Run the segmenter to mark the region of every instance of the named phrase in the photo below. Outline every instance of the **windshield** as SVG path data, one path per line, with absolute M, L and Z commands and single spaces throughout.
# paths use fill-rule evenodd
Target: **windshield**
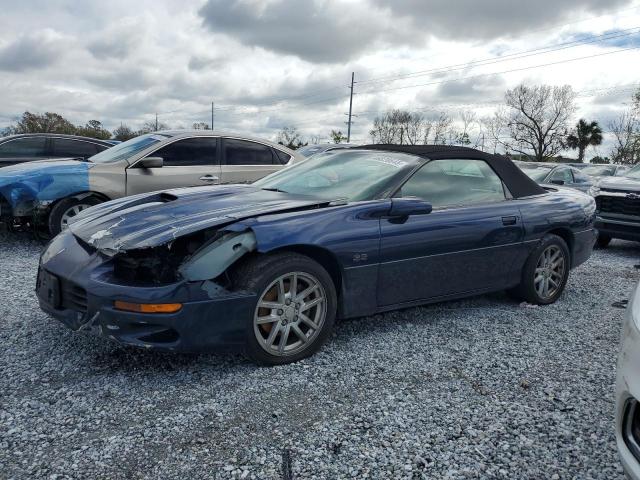
M 610 176 L 614 175 L 615 171 L 615 167 L 611 166 L 590 166 L 583 169 L 582 172 L 588 175 L 593 176 Z
M 377 198 L 398 180 L 406 175 L 420 160 L 416 157 L 400 153 L 347 150 L 321 154 L 268 176 L 254 183 L 254 185 L 264 189 L 273 190 L 296 194 L 307 195 L 329 200 L 345 199 L 349 201 L 359 201 Z
M 540 182 L 544 180 L 550 171 L 551 169 L 550 167 L 534 165 L 524 164 L 518 164 L 522 171 L 533 180 L 537 182 Z
M 313 155 L 318 153 L 323 152 L 331 148 L 330 146 L 322 145 L 309 145 L 299 148 L 298 151 L 299 153 L 306 157 L 309 157 Z
M 628 171 L 625 175 L 628 177 L 636 179 L 640 179 L 640 164 L 638 165 Z
M 139 136 L 125 142 L 120 143 L 97 154 L 89 158 L 88 160 L 93 163 L 110 163 L 129 158 L 139 152 L 154 144 L 172 136 L 164 134 L 148 134 L 146 135 Z

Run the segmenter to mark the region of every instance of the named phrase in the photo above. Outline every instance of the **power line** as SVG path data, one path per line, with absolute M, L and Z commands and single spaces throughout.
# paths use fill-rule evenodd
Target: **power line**
M 375 93 L 414 88 L 433 85 L 444 84 L 469 79 L 515 72 L 522 71 L 567 63 L 593 58 L 639 49 L 639 46 L 632 47 L 580 57 L 576 57 L 559 61 L 511 69 L 498 72 L 492 72 L 460 77 L 454 79 L 442 80 L 413 85 L 408 85 L 367 91 L 359 93 L 359 95 L 363 95 Z
M 524 33 L 518 38 L 525 38 L 534 34 L 552 30 L 558 30 L 564 27 L 593 20 L 604 17 L 613 16 L 628 12 L 632 10 L 640 9 L 640 3 L 634 6 L 615 11 L 572 21 L 555 24 L 551 26 L 540 29 L 532 30 Z M 443 56 L 444 52 L 439 54 L 431 55 L 424 59 L 429 59 Z M 476 42 L 471 45 L 471 48 L 485 44 L 487 42 Z
M 519 52 L 507 55 L 474 61 L 409 73 L 401 75 L 375 78 L 357 82 L 360 84 L 386 82 L 394 81 L 400 79 L 410 78 L 442 72 L 443 70 L 448 72 L 478 66 L 483 66 L 539 55 L 590 44 L 605 42 L 609 40 L 631 36 L 640 33 L 640 27 L 634 27 L 613 33 L 604 34 L 593 37 L 588 41 L 581 39 Z
M 227 109 L 217 109 L 218 112 L 223 111 L 230 115 L 258 114 L 299 108 L 301 106 L 317 104 L 342 99 L 342 96 L 323 98 L 287 107 L 277 106 L 273 108 L 259 108 L 253 111 L 250 106 L 243 106 L 231 107 Z M 593 39 L 589 42 L 583 42 L 569 46 L 566 44 L 575 42 L 566 42 L 558 48 L 558 45 L 545 47 L 548 51 L 538 51 L 543 48 L 518 53 L 512 55 L 519 55 L 523 58 L 535 55 L 550 53 L 556 51 L 583 45 L 589 43 L 598 43 L 607 41 L 616 38 L 624 37 L 640 33 L 640 27 L 633 27 L 634 32 L 621 34 L 622 33 L 602 35 Z M 435 73 L 443 73 L 447 71 L 454 71 L 470 67 L 489 65 L 517 59 L 505 57 L 482 60 L 465 64 L 457 64 L 438 68 L 421 72 L 414 72 L 414 76 L 422 76 Z M 481 76 L 494 75 L 545 66 L 548 64 L 525 67 L 518 69 L 508 70 L 504 72 L 499 72 L 462 77 L 457 79 L 433 82 L 419 85 L 419 86 L 443 83 Z M 590 56 L 589 56 L 549 63 L 548 65 L 553 65 L 565 62 L 574 61 L 592 57 Z M 595 55 L 593 56 L 604 55 L 637 48 L 639 47 L 629 47 L 631 48 L 618 50 Z M 374 91 L 388 91 L 396 89 L 411 88 L 411 86 L 403 86 Z M 373 80 L 356 82 L 360 85 L 367 83 L 373 83 Z M 473 65 L 473 63 L 485 62 L 484 65 Z M 366 95 L 372 91 L 361 93 Z M 239 111 L 232 112 L 234 108 Z M 381 78 L 376 81 L 382 81 Z

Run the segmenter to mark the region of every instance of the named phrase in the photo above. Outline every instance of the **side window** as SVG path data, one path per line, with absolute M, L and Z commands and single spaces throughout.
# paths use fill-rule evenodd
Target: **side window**
M 431 203 L 435 207 L 459 205 L 470 205 L 487 202 L 496 202 L 505 200 L 505 194 L 502 181 L 486 162 L 479 160 L 456 159 L 452 160 L 432 160 L 414 174 L 401 188 L 400 196 L 405 197 L 413 196 L 421 198 Z
M 191 166 L 212 165 L 216 163 L 217 142 L 217 138 L 201 137 L 199 138 L 190 138 L 174 142 L 148 155 L 151 157 L 162 157 L 164 162 L 164 166 Z
M 573 183 L 573 176 L 569 168 L 557 168 L 552 174 L 549 181 L 562 181 L 566 184 L 570 184 Z
M 588 176 L 579 171 L 579 170 L 576 169 L 572 171 L 575 183 L 590 183 L 590 180 Z
M 257 143 L 248 141 L 232 139 L 225 139 L 225 159 L 227 165 L 270 165 L 274 164 L 274 158 L 270 147 Z
M 0 158 L 21 157 L 43 157 L 47 156 L 46 145 L 46 137 L 22 137 L 8 141 L 0 145 Z
M 96 144 L 90 142 L 84 141 L 61 138 L 53 138 L 54 154 L 57 157 L 78 157 L 87 158 L 95 155 L 98 151 Z
M 288 154 L 284 152 L 277 149 L 272 150 L 274 151 L 277 157 L 278 161 L 277 163 L 283 164 L 284 165 L 288 163 L 292 157 Z

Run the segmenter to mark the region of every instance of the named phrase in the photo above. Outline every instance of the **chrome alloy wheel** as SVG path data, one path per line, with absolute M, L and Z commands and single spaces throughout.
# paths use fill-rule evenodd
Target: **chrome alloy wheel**
M 556 245 L 551 245 L 544 250 L 540 256 L 535 269 L 534 285 L 536 292 L 541 299 L 547 300 L 553 297 L 562 287 L 565 275 L 566 263 L 564 251 Z
M 327 299 L 325 291 L 321 283 L 311 274 L 300 272 L 292 272 L 280 276 L 269 285 L 259 297 L 254 316 L 254 332 L 261 347 L 269 353 L 278 356 L 289 356 L 298 352 L 315 339 L 322 329 L 327 313 Z
M 61 231 L 66 230 L 68 227 L 69 221 L 76 216 L 81 212 L 86 209 L 93 205 L 87 204 L 78 204 L 72 206 L 63 213 L 60 221 Z

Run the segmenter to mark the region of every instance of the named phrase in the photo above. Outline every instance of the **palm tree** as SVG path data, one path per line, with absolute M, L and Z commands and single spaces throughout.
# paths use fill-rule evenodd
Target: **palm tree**
M 580 118 L 576 126 L 575 132 L 569 135 L 566 142 L 568 147 L 572 149 L 578 149 L 578 161 L 582 163 L 584 159 L 585 150 L 590 146 L 596 146 L 601 144 L 603 140 L 602 131 L 596 120 L 589 123 Z

